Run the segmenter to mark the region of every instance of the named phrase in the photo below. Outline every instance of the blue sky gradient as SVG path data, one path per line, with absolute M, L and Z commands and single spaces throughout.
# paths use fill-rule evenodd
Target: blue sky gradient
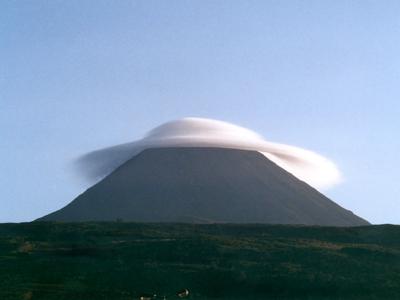
M 344 182 L 325 193 L 336 202 L 374 223 L 400 223 L 400 187 L 399 183 L 400 151 L 400 55 L 400 1 L 90 1 L 9 1 L 0 2 L 0 222 L 29 221 L 62 207 L 84 190 L 88 186 L 73 170 L 72 161 L 81 154 L 94 149 L 137 139 L 154 126 L 169 120 L 190 116 L 220 119 L 250 128 L 272 141 L 290 144 L 315 151 L 335 161 L 344 175 Z

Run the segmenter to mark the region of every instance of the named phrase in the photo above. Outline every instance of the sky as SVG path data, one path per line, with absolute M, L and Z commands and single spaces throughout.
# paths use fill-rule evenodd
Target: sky
M 400 1 L 101 1 L 22 1 L 4 0 L 0 5 L 0 222 L 20 222 L 33 220 L 64 206 L 89 186 L 76 172 L 73 162 L 77 157 L 92 150 L 139 139 L 149 130 L 164 122 L 189 116 L 222 120 L 254 130 L 270 141 L 288 144 L 312 150 L 335 161 L 343 176 L 343 183 L 323 192 L 339 204 L 375 224 L 386 223 L 400 224 L 400 186 L 399 182 L 400 154 L 400 6 Z

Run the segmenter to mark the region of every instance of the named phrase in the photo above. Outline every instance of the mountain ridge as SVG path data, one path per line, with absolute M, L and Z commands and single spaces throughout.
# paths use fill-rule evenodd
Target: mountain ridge
M 238 223 L 300 224 L 311 225 L 356 226 L 369 224 L 368 222 L 340 206 L 307 184 L 278 166 L 260 153 L 252 151 L 223 148 L 175 147 L 146 149 L 117 168 L 112 173 L 80 195 L 64 208 L 38 219 L 42 221 L 107 221 L 119 219 L 128 221 L 147 222 Z

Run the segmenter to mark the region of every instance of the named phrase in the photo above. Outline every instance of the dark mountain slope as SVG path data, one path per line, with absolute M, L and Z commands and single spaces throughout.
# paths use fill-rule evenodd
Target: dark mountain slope
M 38 220 L 75 221 L 84 221 L 95 220 L 102 221 L 119 219 L 142 222 L 201 222 L 266 223 L 321 225 L 348 226 L 365 225 L 369 223 L 341 207 L 308 185 L 276 165 L 258 152 L 216 148 L 162 148 L 146 150 L 125 163 L 101 181 L 86 191 L 65 207 Z

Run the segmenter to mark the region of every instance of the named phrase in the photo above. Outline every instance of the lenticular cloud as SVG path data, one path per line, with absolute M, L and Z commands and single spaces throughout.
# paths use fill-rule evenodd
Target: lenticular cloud
M 270 142 L 251 130 L 225 122 L 200 118 L 185 118 L 163 124 L 150 131 L 145 137 L 140 140 L 94 151 L 84 155 L 79 160 L 79 165 L 86 176 L 92 180 L 98 180 L 107 175 L 120 165 L 145 149 L 151 148 L 174 147 L 216 147 L 258 151 L 275 163 L 298 178 L 317 188 L 329 188 L 340 181 L 340 174 L 334 163 L 320 155 L 311 151 L 292 146 Z

